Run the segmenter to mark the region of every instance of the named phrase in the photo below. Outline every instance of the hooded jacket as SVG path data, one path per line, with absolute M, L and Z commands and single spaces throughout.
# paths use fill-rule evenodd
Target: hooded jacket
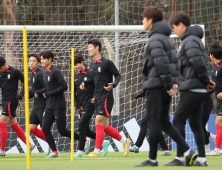
M 196 25 L 192 26 L 188 26 L 183 34 L 181 38 L 181 45 L 178 53 L 177 56 L 179 60 L 180 68 L 180 78 L 179 91 L 183 91 L 193 89 L 206 89 L 207 86 L 210 82 L 211 78 L 208 65 L 207 62 L 207 56 L 204 45 L 203 44 L 201 40 L 203 36 L 203 30 L 200 26 Z
M 145 48 L 143 65 L 142 76 L 143 81 L 142 85 L 144 90 L 155 89 L 165 89 L 167 92 L 171 89 L 173 84 L 179 84 L 179 69 L 178 60 L 176 56 L 175 46 L 171 38 L 169 37 L 172 31 L 171 27 L 167 22 L 163 21 L 159 21 L 154 23 L 148 35 L 149 40 L 148 41 Z

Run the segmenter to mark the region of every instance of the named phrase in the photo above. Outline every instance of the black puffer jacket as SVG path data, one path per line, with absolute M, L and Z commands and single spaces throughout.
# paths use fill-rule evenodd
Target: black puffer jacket
M 154 23 L 152 28 L 148 35 L 149 39 L 145 48 L 143 66 L 142 76 L 143 80 L 143 89 L 145 90 L 157 88 L 163 88 L 167 91 L 171 89 L 173 84 L 178 84 L 179 82 L 179 69 L 178 60 L 176 57 L 175 46 L 172 40 L 169 36 L 171 34 L 172 30 L 171 26 L 166 22 L 164 21 L 160 21 Z
M 203 30 L 200 26 L 196 25 L 192 26 L 188 26 L 185 31 L 181 38 L 182 41 L 181 44 L 179 51 L 177 55 L 179 59 L 180 69 L 180 79 L 179 90 L 182 91 L 192 89 L 206 89 L 207 86 L 210 82 L 211 78 L 208 65 L 207 62 L 207 56 L 204 45 L 201 41 L 201 40 L 203 36 Z

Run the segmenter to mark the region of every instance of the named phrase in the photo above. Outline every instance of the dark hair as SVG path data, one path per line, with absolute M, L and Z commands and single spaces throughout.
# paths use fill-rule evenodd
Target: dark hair
M 40 57 L 41 55 L 44 59 L 48 59 L 52 58 L 52 62 L 54 58 L 54 55 L 52 51 L 50 50 L 45 50 L 40 52 Z
M 215 57 L 217 59 L 222 59 L 222 48 L 219 43 L 220 42 L 214 42 L 210 45 L 209 52 L 209 53 Z
M 101 50 L 102 46 L 100 41 L 96 39 L 94 39 L 89 41 L 88 40 L 88 45 L 91 44 L 93 44 L 95 48 L 98 46 L 99 46 L 99 53 Z
M 29 58 L 31 57 L 35 57 L 39 63 L 41 60 L 40 55 L 38 54 L 31 54 L 30 53 Z
M 174 25 L 178 26 L 180 23 L 183 23 L 186 27 L 191 25 L 191 20 L 189 16 L 184 12 L 178 12 L 173 16 L 172 17 L 170 20 L 170 24 L 171 26 Z
M 6 62 L 4 58 L 5 57 L 0 56 L 0 67 L 4 66 L 4 65 Z
M 75 62 L 74 60 L 75 64 L 75 65 L 82 62 L 83 60 L 84 62 L 84 59 L 82 55 L 80 54 L 76 54 L 74 57 Z
M 150 8 L 145 9 L 143 13 L 143 17 L 146 17 L 148 19 L 152 19 L 154 24 L 156 22 L 158 21 L 162 21 L 163 19 L 163 14 L 162 10 L 158 9 L 160 8 L 152 7 L 148 7 Z

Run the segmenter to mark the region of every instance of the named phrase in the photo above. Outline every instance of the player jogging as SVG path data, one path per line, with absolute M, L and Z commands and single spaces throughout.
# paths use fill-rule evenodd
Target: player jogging
M 81 116 L 79 124 L 79 141 L 78 150 L 74 157 L 82 157 L 82 153 L 85 145 L 85 153 L 87 155 L 89 152 L 89 147 L 91 146 L 85 144 L 85 142 L 86 136 L 91 137 L 90 138 L 95 140 L 96 138 L 96 133 L 92 131 L 89 127 L 89 124 L 93 114 L 95 110 L 93 102 L 94 102 L 93 97 L 94 99 L 94 85 L 87 85 L 85 86 L 85 90 L 81 90 L 80 87 L 81 83 L 91 78 L 90 71 L 90 70 L 85 67 L 84 62 L 83 56 L 80 54 L 76 54 L 75 57 L 75 68 L 77 71 L 75 74 L 75 94 L 74 92 L 75 98 L 75 106 L 77 110 L 77 111 Z M 103 151 L 104 149 L 103 155 L 105 156 L 106 155 L 108 151 L 108 147 L 111 141 L 105 140 L 103 142 Z M 88 140 L 87 144 L 90 144 L 89 139 L 86 140 Z
M 17 122 L 16 113 L 16 109 L 18 105 L 18 100 L 21 100 L 23 97 L 22 93 L 19 95 L 17 95 L 18 85 L 18 80 L 20 80 L 23 84 L 24 82 L 24 77 L 21 71 L 10 66 L 6 64 L 6 63 L 5 59 L 1 56 L 0 57 L 0 87 L 2 90 L 2 109 L 3 109 L 2 113 L 0 117 L 0 127 L 1 141 L 0 156 L 4 156 L 6 155 L 5 150 L 8 132 L 7 131 L 7 123 L 9 122 L 10 126 L 20 139 L 26 144 L 26 136 L 24 132 L 18 124 Z M 34 150 L 35 145 L 30 143 L 30 151 Z
M 79 87 L 83 90 L 85 85 L 94 84 L 95 88 L 95 96 L 96 118 L 95 122 L 96 132 L 96 140 L 94 152 L 84 157 L 99 157 L 99 153 L 105 137 L 104 133 L 115 139 L 119 141 L 123 144 L 124 150 L 124 156 L 127 156 L 129 153 L 129 148 L 131 141 L 120 135 L 118 131 L 114 128 L 109 125 L 109 119 L 113 105 L 114 101 L 113 96 L 113 90 L 118 84 L 121 78 L 119 72 L 115 66 L 113 62 L 104 57 L 102 57 L 100 53 L 102 45 L 99 40 L 94 39 L 88 42 L 88 50 L 89 54 L 93 59 L 90 65 L 92 79 L 86 81 Z M 113 84 L 113 75 L 115 77 L 115 81 Z
M 60 135 L 65 136 L 71 138 L 71 131 L 66 128 L 66 104 L 65 100 L 64 91 L 68 88 L 63 76 L 60 70 L 52 64 L 54 57 L 53 52 L 49 50 L 45 50 L 40 53 L 41 58 L 41 62 L 44 68 L 46 69 L 43 76 L 44 82 L 44 83 L 46 87 L 36 93 L 39 95 L 43 95 L 46 100 L 46 108 L 45 113 L 43 117 L 42 129 L 44 133 L 46 139 L 52 151 L 46 158 L 53 158 L 58 157 L 60 156 L 56 148 L 56 145 L 53 137 L 50 131 L 52 125 L 55 120 L 56 120 L 57 128 L 60 134 Z M 74 137 L 77 141 L 79 138 L 78 134 L 75 133 Z
M 214 64 L 213 68 L 212 77 L 213 80 L 216 84 L 215 91 L 215 95 L 217 102 L 217 116 L 215 122 L 216 127 L 217 131 L 216 138 L 216 145 L 214 150 L 210 152 L 209 156 L 220 156 L 220 149 L 222 142 L 222 61 L 221 63 L 222 55 L 222 48 L 219 44 L 219 43 L 216 42 L 211 45 L 209 50 L 210 56 L 211 59 Z

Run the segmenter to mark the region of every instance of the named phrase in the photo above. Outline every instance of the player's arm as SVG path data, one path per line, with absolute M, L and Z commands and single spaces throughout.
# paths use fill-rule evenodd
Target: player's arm
M 115 78 L 115 79 L 114 83 L 110 82 L 109 84 L 108 82 L 108 87 L 104 87 L 105 89 L 105 90 L 109 91 L 116 87 L 119 83 L 121 79 L 121 76 L 119 72 L 114 64 L 111 60 L 108 60 L 106 64 L 108 68 L 108 69 Z
M 145 96 L 146 92 L 144 89 L 142 92 L 134 96 L 135 99 L 138 99 Z
M 43 73 L 38 73 L 36 79 L 39 81 L 43 88 L 38 90 L 34 91 L 34 94 L 32 95 L 35 95 L 36 98 L 38 95 L 41 95 L 46 92 L 47 92 L 47 91 L 44 81 L 43 77 Z
M 189 60 L 189 61 L 194 69 L 195 72 L 198 77 L 202 83 L 206 86 L 209 84 L 210 84 L 211 77 L 208 71 L 208 66 L 203 55 L 201 51 L 198 43 L 194 41 L 189 41 L 185 44 L 184 49 Z
M 151 51 L 151 55 L 159 73 L 161 79 L 164 87 L 168 94 L 169 93 L 171 92 L 172 85 L 173 87 L 173 82 L 171 72 L 170 64 L 168 56 L 165 51 L 164 46 L 162 42 L 158 40 L 157 40 L 154 42 L 150 43 Z
M 45 94 L 45 97 L 48 97 L 54 94 L 56 94 L 64 91 L 68 89 L 67 83 L 66 82 L 61 72 L 62 71 L 56 70 L 55 70 L 53 74 L 54 77 L 55 75 L 55 78 L 58 82 L 60 86 L 56 89 L 48 92 L 43 93 Z
M 19 95 L 17 95 L 18 99 L 21 100 L 23 98 L 24 94 L 24 76 L 21 71 L 16 69 L 16 72 L 15 72 L 18 79 L 21 81 L 22 85 L 23 86 L 21 91 Z
M 111 60 L 108 60 L 107 65 L 109 70 L 115 78 L 115 80 L 113 84 L 112 85 L 114 89 L 119 83 L 121 79 L 121 76 L 119 72 L 114 64 Z

